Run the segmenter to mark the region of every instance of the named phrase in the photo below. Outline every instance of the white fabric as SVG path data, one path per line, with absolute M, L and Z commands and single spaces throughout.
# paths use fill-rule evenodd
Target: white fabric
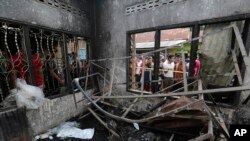
M 136 74 L 140 74 L 140 72 L 142 61 L 140 59 L 140 61 L 136 63 Z
M 66 123 L 61 123 L 59 126 L 52 129 L 50 129 L 48 133 L 45 133 L 49 136 L 50 136 L 54 134 L 57 134 L 57 137 L 64 138 L 70 137 L 82 139 L 92 139 L 94 135 L 94 128 L 84 129 L 83 130 L 78 128 L 79 126 L 80 128 L 80 124 L 76 122 L 64 122 Z
M 26 80 L 20 79 L 18 78 L 16 81 L 16 85 L 18 89 L 17 93 L 15 95 L 17 106 L 18 107 L 26 107 L 28 109 L 37 109 L 42 106 L 45 102 L 49 100 L 45 98 L 42 90 L 38 87 L 33 86 L 29 85 L 24 81 Z
M 167 59 L 163 64 L 163 69 L 166 69 L 167 72 L 164 72 L 164 77 L 168 77 L 173 78 L 173 73 L 175 64 L 173 63 L 175 62 L 173 62 L 169 64 Z

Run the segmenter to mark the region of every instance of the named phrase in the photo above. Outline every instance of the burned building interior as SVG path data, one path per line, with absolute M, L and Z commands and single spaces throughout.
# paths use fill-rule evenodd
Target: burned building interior
M 212 141 L 243 140 L 235 137 L 234 126 L 250 126 L 250 60 L 249 56 L 250 46 L 250 0 L 244 0 L 84 0 L 0 0 L 0 7 L 0 141 L 34 141 L 60 140 L 129 141 L 196 141 L 208 140 Z M 249 133 L 245 131 L 241 135 Z

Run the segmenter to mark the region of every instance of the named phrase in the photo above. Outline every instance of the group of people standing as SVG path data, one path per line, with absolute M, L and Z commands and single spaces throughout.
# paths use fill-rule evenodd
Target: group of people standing
M 159 62 L 159 77 L 158 82 L 160 90 L 161 89 L 163 89 L 173 84 L 182 80 L 183 80 L 184 71 L 183 73 L 184 66 L 186 69 L 186 74 L 184 75 L 188 75 L 189 65 L 189 60 L 187 60 L 183 61 L 180 55 L 168 55 L 166 60 L 162 57 Z M 144 76 L 144 80 L 143 82 L 142 79 L 142 66 L 143 61 L 142 58 L 136 58 L 136 63 L 135 76 L 138 90 L 141 86 L 142 82 L 144 83 L 144 91 L 151 91 L 152 78 L 154 74 L 153 75 L 154 63 L 153 59 L 150 55 L 149 57 L 145 57 Z M 197 75 L 200 68 L 200 62 L 198 57 L 195 61 L 194 75 L 196 76 Z M 184 62 L 185 64 L 182 63 Z
M 59 71 L 58 64 L 55 55 L 57 52 L 56 48 L 52 53 L 48 54 L 47 54 L 44 60 L 37 53 L 35 49 L 33 49 L 31 59 L 33 64 L 35 85 L 45 91 L 46 94 L 51 95 L 58 94 L 60 91 L 60 86 L 64 86 L 65 81 L 64 80 Z M 10 89 L 14 89 L 16 87 L 15 85 L 15 81 L 17 78 L 21 78 L 25 80 L 28 84 L 29 82 L 29 78 L 30 76 L 28 70 L 28 62 L 26 57 L 23 51 L 22 52 L 18 52 L 12 55 L 10 59 L 10 67 L 12 74 L 11 72 L 10 79 Z

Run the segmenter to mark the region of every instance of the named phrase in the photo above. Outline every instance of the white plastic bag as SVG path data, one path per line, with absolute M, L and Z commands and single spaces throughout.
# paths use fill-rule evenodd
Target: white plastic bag
M 66 122 L 59 125 L 59 126 L 49 130 L 46 134 L 48 136 L 55 134 L 58 136 L 56 137 L 63 138 L 67 138 L 69 137 L 83 139 L 92 139 L 94 135 L 94 131 L 93 127 L 92 129 L 79 129 L 80 125 L 79 123 L 75 122 Z
M 70 137 L 82 139 L 92 139 L 94 134 L 94 129 L 86 129 L 82 130 L 78 128 L 74 127 L 67 127 L 69 128 L 64 128 L 60 130 L 60 131 L 57 135 L 57 137 L 64 138 Z
M 34 86 L 29 85 L 24 81 L 26 80 L 21 79 L 17 79 L 16 81 L 16 85 L 18 90 L 15 96 L 16 98 L 17 107 L 26 107 L 28 109 L 38 109 L 41 105 L 42 107 L 43 103 L 47 101 L 49 99 L 44 98 L 44 95 L 42 89 L 39 88 Z

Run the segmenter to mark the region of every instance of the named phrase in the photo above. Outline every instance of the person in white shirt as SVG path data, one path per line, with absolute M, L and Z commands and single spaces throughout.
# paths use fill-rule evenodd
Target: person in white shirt
M 175 64 L 174 63 L 174 59 L 173 55 L 169 55 L 167 60 L 163 63 L 163 67 L 164 77 L 163 84 L 163 88 L 165 88 L 169 86 L 173 83 L 174 71 Z

